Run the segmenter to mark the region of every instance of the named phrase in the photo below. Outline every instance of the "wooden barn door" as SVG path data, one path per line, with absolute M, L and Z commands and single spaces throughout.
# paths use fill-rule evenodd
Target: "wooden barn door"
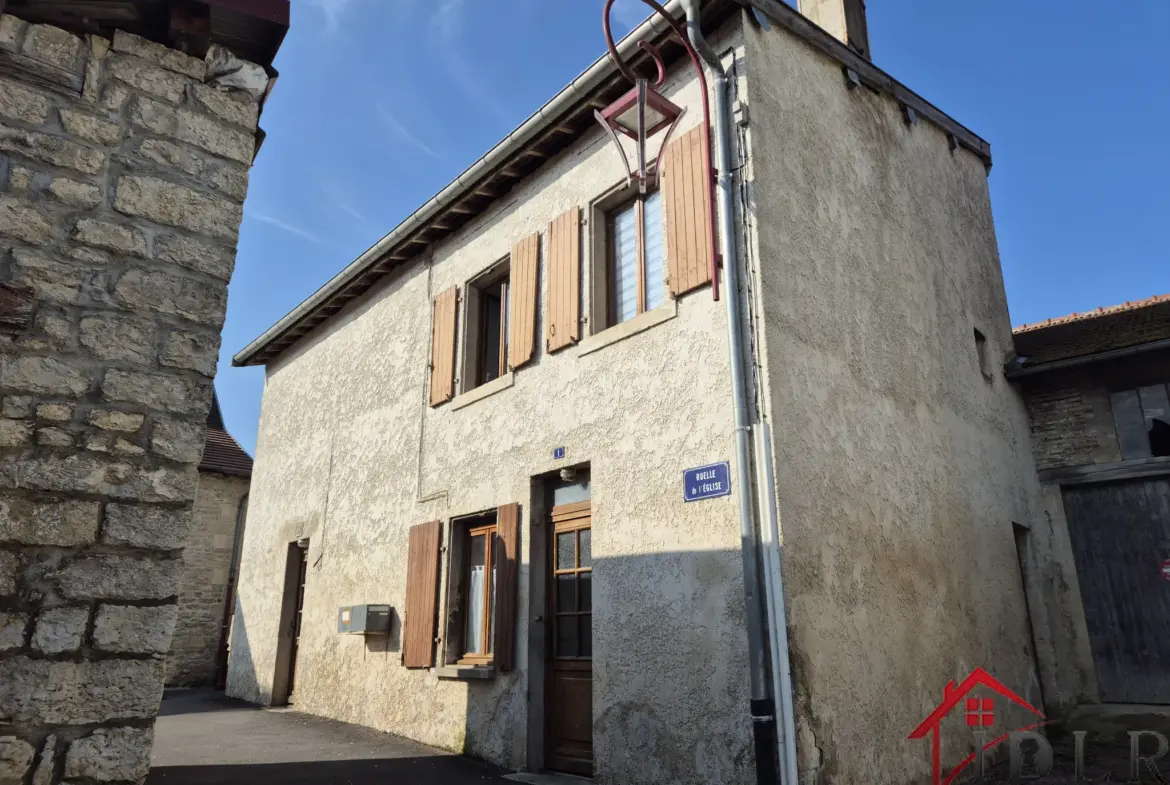
M 1170 477 L 1068 487 L 1062 491 L 1102 702 L 1109 703 L 1170 704 L 1170 581 L 1163 573 L 1163 565 L 1170 557 Z

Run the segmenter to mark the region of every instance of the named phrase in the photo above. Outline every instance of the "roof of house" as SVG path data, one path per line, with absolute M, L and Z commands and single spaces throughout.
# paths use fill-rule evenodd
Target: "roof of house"
M 216 394 L 208 415 L 205 445 L 201 461 L 198 468 L 200 472 L 209 472 L 242 477 L 251 477 L 253 460 L 225 428 Z
M 1014 331 L 1014 345 L 1022 367 L 1032 367 L 1134 347 L 1170 339 L 1170 293 L 1141 300 L 1051 319 L 1018 327 Z
M 264 365 L 325 322 L 402 265 L 419 257 L 430 245 L 449 236 L 483 212 L 551 158 L 580 139 L 587 129 L 595 128 L 594 111 L 612 103 L 631 87 L 607 55 L 602 56 L 526 121 L 384 237 L 232 358 L 234 366 Z M 950 138 L 952 147 L 969 150 L 991 166 L 991 148 L 987 142 L 780 0 L 702 0 L 702 26 L 709 33 L 746 6 L 842 65 L 853 80 L 873 90 L 893 97 L 912 114 L 938 127 Z M 667 63 L 683 56 L 684 49 L 657 14 L 641 24 L 617 44 L 618 51 L 634 69 L 645 73 L 649 57 L 637 46 L 642 40 L 656 45 Z M 684 16 L 679 0 L 665 2 L 666 11 L 678 20 Z
M 109 38 L 117 28 L 202 57 L 208 43 L 221 44 L 243 59 L 265 66 L 271 65 L 283 41 L 290 23 L 290 0 L 205 0 L 195 5 L 177 0 L 8 0 L 0 5 L 4 11 L 31 22 L 49 24 L 80 34 L 92 33 Z

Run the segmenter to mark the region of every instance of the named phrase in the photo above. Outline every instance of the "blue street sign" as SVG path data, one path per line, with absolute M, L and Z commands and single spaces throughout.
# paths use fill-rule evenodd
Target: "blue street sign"
M 553 449 L 553 456 L 554 460 L 559 460 L 565 457 L 565 447 L 558 447 Z
M 730 469 L 728 462 L 721 462 L 684 471 L 684 501 L 689 502 L 730 495 L 731 494 Z

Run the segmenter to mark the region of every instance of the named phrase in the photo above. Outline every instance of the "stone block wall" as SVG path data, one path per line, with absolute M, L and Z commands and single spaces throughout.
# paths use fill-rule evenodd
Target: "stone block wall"
M 164 660 L 176 621 L 184 542 L 187 536 L 238 231 L 255 142 L 260 100 L 268 82 L 263 70 L 214 47 L 204 61 L 128 34 L 85 38 L 3 14 L 0 18 L 0 783 L 142 782 L 147 774 L 153 727 L 164 683 Z
M 186 686 L 211 685 L 214 680 L 232 568 L 232 561 L 241 502 L 248 492 L 250 479 L 200 471 L 191 527 L 183 557 L 184 568 L 179 597 L 179 618 L 166 663 L 166 686 Z

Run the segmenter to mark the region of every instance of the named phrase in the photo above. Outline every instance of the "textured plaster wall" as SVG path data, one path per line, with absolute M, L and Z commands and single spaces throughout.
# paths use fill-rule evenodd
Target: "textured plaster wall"
M 982 666 L 1034 703 L 1040 701 L 1012 523 L 1035 527 L 1042 519 L 1039 487 L 1029 449 L 1027 419 L 1022 401 L 999 370 L 1012 342 L 983 161 L 963 150 L 951 153 L 945 134 L 927 122 L 907 127 L 897 103 L 887 95 L 846 87 L 840 66 L 783 34 L 753 29 L 746 33 L 753 176 L 752 200 L 759 218 L 757 246 L 768 394 L 765 399 L 773 424 L 799 718 L 800 766 L 810 782 L 918 783 L 930 774 L 929 742 L 905 738 L 941 702 L 944 685 Z M 944 736 L 944 761 L 955 764 L 971 743 L 960 722 L 956 733 Z M 977 327 L 987 338 L 992 379 L 981 374 L 973 335 Z
M 190 532 L 183 554 L 183 576 L 179 594 L 178 620 L 167 659 L 166 686 L 208 685 L 214 681 L 226 596 L 229 588 L 232 556 L 241 499 L 248 493 L 249 479 L 201 471 L 196 492 Z
M 431 297 L 450 286 L 461 286 L 509 253 L 511 245 L 574 206 L 586 208 L 623 179 L 620 164 L 601 133 L 591 133 L 459 234 L 433 248 L 433 264 L 418 260 L 283 356 L 268 369 L 234 625 L 228 692 L 253 701 L 271 701 L 287 544 L 309 537 L 309 567 L 296 690 L 298 709 L 375 727 L 519 768 L 527 761 L 528 635 L 542 609 L 528 607 L 531 538 L 532 476 L 589 461 L 592 474 L 594 580 L 594 740 L 598 783 L 732 783 L 752 780 L 738 528 L 731 498 L 684 505 L 681 483 L 683 469 L 731 457 L 724 308 L 704 288 L 677 301 L 677 316 L 585 356 L 578 346 L 550 356 L 539 348 L 534 363 L 516 371 L 513 386 L 462 408 L 425 406 Z M 338 605 L 390 602 L 401 615 L 405 604 L 408 526 L 488 509 L 509 501 L 523 505 L 517 669 L 482 683 L 440 679 L 433 671 L 402 668 L 397 631 L 388 642 L 336 635 Z M 688 107 L 687 126 L 697 120 L 697 87 L 676 75 L 665 92 Z M 589 241 L 582 292 L 589 292 Z M 554 462 L 552 448 L 564 446 L 567 458 Z M 669 301 L 661 315 L 675 314 L 676 304 Z M 543 348 L 543 318 L 536 330 Z

